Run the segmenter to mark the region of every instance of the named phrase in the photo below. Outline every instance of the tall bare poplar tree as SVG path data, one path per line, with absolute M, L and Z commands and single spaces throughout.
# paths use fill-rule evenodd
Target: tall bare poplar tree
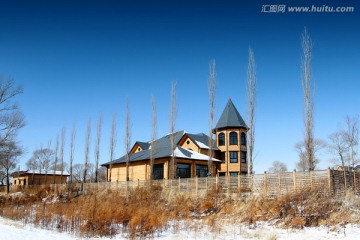
M 126 159 L 126 181 L 129 181 L 129 163 L 130 157 L 129 152 L 130 152 L 131 134 L 131 128 L 130 115 L 129 102 L 127 99 L 126 106 L 126 123 L 125 140 L 124 138 L 125 143 Z
M 152 107 L 152 132 L 151 136 L 150 153 L 150 180 L 153 180 L 153 170 L 155 154 L 155 150 L 156 146 L 155 147 L 155 142 L 157 135 L 157 111 L 155 98 L 153 95 L 151 99 Z
M 73 123 L 71 134 L 70 143 L 70 157 L 69 162 L 70 168 L 69 166 L 70 172 L 70 183 L 74 182 L 73 181 L 73 166 L 74 150 L 75 146 L 74 144 L 76 136 L 76 125 L 77 124 Z
M 171 86 L 171 90 L 170 109 L 169 113 L 170 133 L 171 155 L 171 159 L 169 169 L 169 179 L 175 178 L 176 176 L 176 159 L 175 152 L 174 152 L 176 147 L 175 142 L 175 126 L 177 115 L 176 93 L 176 83 L 172 81 Z
M 257 84 L 256 75 L 256 68 L 254 54 L 252 48 L 249 48 L 249 54 L 247 74 L 247 94 L 248 102 L 247 106 L 248 110 L 248 126 L 249 128 L 247 134 L 247 145 L 248 153 L 249 173 L 252 174 L 253 172 L 254 153 L 255 135 L 255 121 L 256 99 L 256 88 Z
M 110 161 L 109 170 L 108 181 L 110 181 L 111 183 L 112 177 L 112 165 L 114 157 L 114 155 L 116 144 L 116 115 L 117 114 L 113 113 L 112 118 L 111 132 L 110 139 Z
M 314 94 L 315 92 L 314 85 L 311 79 L 312 69 L 311 61 L 312 57 L 312 41 L 305 27 L 302 37 L 301 43 L 303 52 L 302 53 L 302 84 L 304 96 L 303 95 L 304 101 L 304 115 L 305 135 L 304 139 L 305 151 L 305 155 L 307 162 L 308 160 L 309 171 L 313 171 L 315 167 L 314 144 L 314 121 L 313 117 L 314 107 Z
M 59 137 L 58 133 L 56 137 L 55 152 L 54 159 L 53 178 L 53 184 L 57 183 L 56 182 L 56 177 L 55 179 L 57 168 L 58 157 L 59 145 Z
M 358 148 L 359 142 L 359 117 L 355 117 L 351 118 L 350 116 L 346 116 L 345 120 L 346 126 L 346 128 L 344 132 L 344 137 L 346 141 L 346 143 L 348 147 L 348 156 L 350 164 L 353 168 L 354 168 L 356 164 L 358 164 L 360 160 L 357 157 Z
M 209 154 L 208 169 L 209 175 L 211 175 L 213 162 L 212 160 L 213 156 L 213 144 L 214 146 L 213 133 L 214 116 L 215 108 L 215 102 L 216 82 L 216 75 L 215 77 L 216 69 L 216 64 L 215 60 L 211 60 L 209 64 L 209 69 L 210 73 L 209 80 L 209 138 L 208 143 L 209 141 Z
M 89 163 L 89 152 L 90 146 L 91 128 L 91 120 L 89 117 L 87 124 L 87 129 L 85 139 L 85 151 L 84 168 L 83 183 L 87 182 L 86 181 L 86 177 L 88 173 Z
M 102 124 L 102 115 L 100 112 L 98 118 L 97 133 L 96 138 L 95 155 L 95 182 L 98 182 L 98 169 L 100 154 L 100 144 L 101 140 Z
M 66 132 L 66 128 L 64 125 L 61 132 L 61 137 L 60 154 L 60 166 L 61 176 L 61 180 L 60 180 L 62 184 L 62 179 L 64 167 L 64 152 Z

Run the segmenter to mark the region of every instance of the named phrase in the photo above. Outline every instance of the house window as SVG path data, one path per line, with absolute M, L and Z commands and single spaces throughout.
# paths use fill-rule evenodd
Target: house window
M 153 178 L 154 180 L 159 179 L 163 179 L 164 177 L 164 164 L 154 164 L 153 169 Z
M 225 162 L 225 152 L 220 152 L 216 155 L 219 157 L 216 157 L 220 160 L 222 160 L 222 162 Z
M 177 168 L 176 173 L 177 171 L 177 177 L 184 178 L 190 178 L 191 176 L 190 168 L 190 164 L 177 164 Z
M 230 163 L 237 163 L 238 161 L 238 152 L 234 151 L 230 151 Z
M 225 144 L 225 134 L 224 133 L 220 133 L 218 136 L 218 145 L 220 146 L 224 146 Z
M 241 151 L 241 163 L 246 163 L 246 153 L 247 152 Z
M 238 174 L 238 172 L 230 172 L 230 176 L 237 176 Z
M 237 133 L 235 132 L 231 132 L 230 135 L 230 145 L 237 145 L 238 143 Z
M 246 145 L 246 137 L 245 133 L 241 133 L 241 145 Z
M 196 176 L 199 177 L 207 177 L 208 175 L 208 166 L 206 165 L 196 165 Z
M 16 180 L 14 180 L 14 185 L 16 185 Z

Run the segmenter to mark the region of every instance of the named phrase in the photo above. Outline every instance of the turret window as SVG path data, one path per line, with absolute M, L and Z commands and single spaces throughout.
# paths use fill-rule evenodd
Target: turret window
M 237 163 L 238 161 L 238 152 L 234 151 L 230 151 L 230 163 Z
M 235 132 L 231 132 L 230 135 L 230 145 L 238 145 L 238 134 Z
M 241 163 L 246 163 L 246 153 L 247 152 L 241 151 Z
M 241 145 L 245 145 L 246 147 L 246 137 L 245 133 L 241 133 Z
M 225 134 L 224 133 L 220 133 L 218 136 L 218 146 L 224 146 L 225 144 Z

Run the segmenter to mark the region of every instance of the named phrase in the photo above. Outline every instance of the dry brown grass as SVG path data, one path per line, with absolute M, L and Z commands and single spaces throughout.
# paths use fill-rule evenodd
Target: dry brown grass
M 220 232 L 223 220 L 239 220 L 250 225 L 260 221 L 270 221 L 285 227 L 300 228 L 307 226 L 330 225 L 351 222 L 359 223 L 360 198 L 349 191 L 344 199 L 326 195 L 319 189 L 303 189 L 296 192 L 272 199 L 260 196 L 237 200 L 227 198 L 219 189 L 213 189 L 207 192 L 201 199 L 190 194 L 176 194 L 164 193 L 159 186 L 143 188 L 129 189 L 125 195 L 124 192 L 98 189 L 79 196 L 70 194 L 73 190 L 66 189 L 62 191 L 48 187 L 33 188 L 20 194 L 6 195 L 0 195 L 0 215 L 12 219 L 34 224 L 44 228 L 56 229 L 67 232 L 78 233 L 83 236 L 113 236 L 121 232 L 130 238 L 154 237 L 155 233 L 160 233 L 171 226 L 175 231 L 178 226 L 169 222 L 178 222 L 183 220 L 189 224 L 195 220 L 203 219 L 202 223 L 207 224 L 213 232 Z

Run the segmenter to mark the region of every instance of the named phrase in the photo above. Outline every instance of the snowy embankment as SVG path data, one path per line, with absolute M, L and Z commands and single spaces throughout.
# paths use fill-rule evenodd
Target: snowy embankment
M 196 227 L 188 228 L 182 228 L 181 224 L 177 224 L 177 227 L 172 227 L 168 230 L 160 233 L 156 233 L 153 239 L 207 239 L 225 239 L 285 239 L 307 239 L 359 239 L 360 233 L 360 226 L 350 224 L 345 227 L 332 227 L 328 228 L 324 227 L 314 228 L 307 228 L 300 230 L 283 229 L 272 227 L 265 223 L 259 223 L 256 227 L 234 226 L 229 225 L 221 227 L 218 232 L 211 231 L 207 226 L 199 224 L 195 224 Z M 73 235 L 47 230 L 36 228 L 29 225 L 25 225 L 20 222 L 5 219 L 0 217 L 0 238 L 3 240 L 24 239 L 29 240 L 56 239 L 62 240 L 83 239 Z M 121 235 L 117 235 L 114 239 L 128 239 Z M 94 239 L 101 239 L 105 240 L 111 238 L 91 238 Z

